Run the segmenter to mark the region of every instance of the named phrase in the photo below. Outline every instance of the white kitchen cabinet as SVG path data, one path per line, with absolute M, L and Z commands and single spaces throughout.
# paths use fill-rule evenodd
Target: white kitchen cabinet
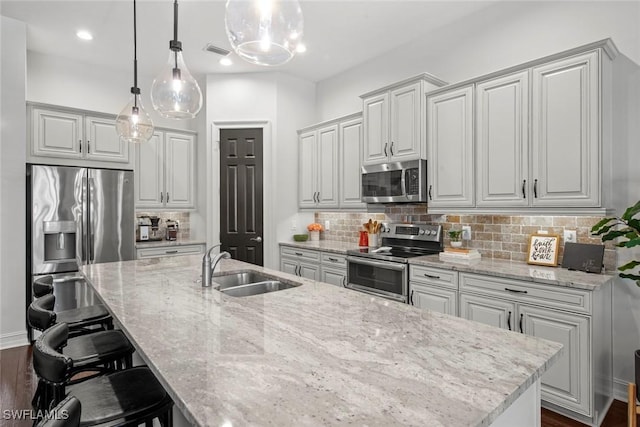
M 299 136 L 300 156 L 299 164 L 300 168 L 299 175 L 299 206 L 302 208 L 311 207 L 330 208 L 339 206 L 338 183 L 339 174 L 338 169 L 338 127 L 336 123 L 310 131 L 306 131 Z
M 149 141 L 135 145 L 135 170 L 136 208 L 147 208 L 151 209 L 160 208 L 186 209 L 193 208 L 195 195 L 195 152 L 196 148 L 194 135 L 189 133 L 173 131 L 164 131 L 156 130 Z
M 320 252 L 314 250 L 300 249 L 296 247 L 281 246 L 280 253 L 280 270 L 298 276 L 313 280 L 320 280 Z
M 532 148 L 533 206 L 559 207 L 584 206 L 600 206 L 600 169 L 601 161 L 600 126 L 601 114 L 600 75 L 600 51 L 597 50 L 544 64 L 532 69 Z
M 342 287 L 346 286 L 347 272 L 347 264 L 346 255 L 338 254 L 327 252 L 321 252 L 321 266 L 320 281 L 321 281 Z
M 427 96 L 426 100 L 427 106 L 428 128 L 427 132 L 428 162 L 428 207 L 473 207 L 475 202 L 474 193 L 474 153 L 473 108 L 473 85 L 469 85 Z
M 611 368 L 612 352 L 611 331 L 611 281 L 594 291 L 543 284 L 470 273 L 460 273 L 459 296 L 461 317 L 497 327 L 562 343 L 564 350 L 559 360 L 543 375 L 541 396 L 544 406 L 588 424 L 599 425 L 612 398 L 612 373 Z
M 365 206 L 361 201 L 360 166 L 360 160 L 362 145 L 362 120 L 360 114 L 354 114 L 309 127 L 298 131 L 299 147 L 299 180 L 298 199 L 300 208 L 326 209 L 339 208 L 361 208 Z
M 91 160 L 107 162 L 129 163 L 129 145 L 119 137 L 116 130 L 114 118 L 77 110 L 36 105 L 30 105 L 30 117 L 31 155 L 36 156 L 62 158 L 80 160 Z
M 340 153 L 339 157 L 340 169 L 339 185 L 340 191 L 340 208 L 365 208 L 366 204 L 362 202 L 361 165 L 363 138 L 363 124 L 362 115 L 359 114 L 349 119 L 343 119 L 339 124 L 339 135 Z
M 458 273 L 454 271 L 423 266 L 410 265 L 409 276 L 409 303 L 417 307 L 452 315 L 457 315 L 458 311 Z
M 414 160 L 422 158 L 426 155 L 425 138 L 424 95 L 425 91 L 444 85 L 442 81 L 427 74 L 423 74 L 360 96 L 363 100 L 364 143 L 362 163 L 366 165 L 384 163 L 393 161 Z
M 532 181 L 529 177 L 529 70 L 519 72 L 476 83 L 476 132 L 476 174 L 477 206 L 518 207 L 525 207 L 529 205 L 530 185 Z
M 205 248 L 205 244 L 188 244 L 182 245 L 168 244 L 165 246 L 156 246 L 145 248 L 147 247 L 138 247 L 136 250 L 136 258 L 138 259 L 153 258 L 169 256 L 191 255 L 204 253 Z

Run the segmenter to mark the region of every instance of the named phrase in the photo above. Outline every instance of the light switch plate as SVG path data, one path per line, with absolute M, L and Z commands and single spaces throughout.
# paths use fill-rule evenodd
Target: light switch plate
M 564 241 L 565 243 L 569 242 L 576 243 L 577 241 L 577 237 L 576 230 L 564 230 L 564 236 L 563 234 Z
M 471 240 L 471 227 L 469 226 L 462 226 L 462 240 Z

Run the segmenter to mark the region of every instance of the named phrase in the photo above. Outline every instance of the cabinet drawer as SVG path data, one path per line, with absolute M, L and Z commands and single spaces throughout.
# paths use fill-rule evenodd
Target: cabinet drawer
M 590 315 L 592 311 L 592 297 L 589 291 L 517 280 L 486 276 L 468 273 L 460 273 L 460 291 L 471 292 L 503 298 L 518 302 L 535 304 L 545 307 L 571 311 Z
M 281 256 L 283 256 L 299 260 L 305 260 L 319 262 L 320 260 L 320 252 L 313 250 L 309 250 L 291 247 L 281 247 Z
M 327 266 L 346 267 L 347 266 L 346 255 L 342 255 L 333 253 L 322 252 L 321 255 L 321 259 L 323 266 Z
M 200 254 L 204 252 L 204 245 L 179 245 L 181 246 L 173 245 L 175 246 L 170 246 L 149 248 L 137 249 L 137 259 L 151 258 L 167 256 L 172 256 L 187 255 Z
M 458 290 L 458 272 L 429 267 L 410 265 L 410 281 L 440 286 Z

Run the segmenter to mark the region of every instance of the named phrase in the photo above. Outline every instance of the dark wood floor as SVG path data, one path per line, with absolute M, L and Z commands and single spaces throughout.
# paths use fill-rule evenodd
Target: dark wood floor
M 0 410 L 0 427 L 25 427 L 33 424 L 28 420 L 7 420 L 3 415 L 5 410 L 31 409 L 31 397 L 35 390 L 37 380 L 31 365 L 32 354 L 30 346 L 23 346 L 0 351 Z M 627 423 L 627 408 L 626 403 L 615 400 L 601 427 L 625 427 Z M 583 427 L 585 425 L 547 410 L 542 408 L 542 427 Z

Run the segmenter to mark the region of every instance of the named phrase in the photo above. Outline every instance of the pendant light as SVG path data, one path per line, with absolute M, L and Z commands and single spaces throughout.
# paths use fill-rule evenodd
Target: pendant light
M 302 11 L 298 0 L 228 0 L 226 4 L 225 23 L 227 35 L 234 50 L 240 57 L 251 63 L 268 66 L 281 65 L 291 60 L 301 46 L 304 26 Z
M 177 119 L 187 119 L 194 118 L 202 107 L 202 93 L 198 84 L 186 67 L 182 54 L 182 44 L 178 39 L 178 2 L 174 0 L 174 38 L 169 43 L 170 50 L 168 63 L 159 75 L 154 79 L 151 89 L 151 100 L 154 108 L 162 117 Z
M 143 108 L 140 94 L 140 90 L 137 86 L 137 51 L 136 6 L 136 0 L 133 0 L 134 32 L 134 84 L 131 88 L 131 97 L 129 103 L 125 106 L 116 119 L 116 129 L 119 136 L 127 141 L 136 143 L 145 142 L 149 140 L 153 134 L 154 128 L 153 123 L 149 115 Z

